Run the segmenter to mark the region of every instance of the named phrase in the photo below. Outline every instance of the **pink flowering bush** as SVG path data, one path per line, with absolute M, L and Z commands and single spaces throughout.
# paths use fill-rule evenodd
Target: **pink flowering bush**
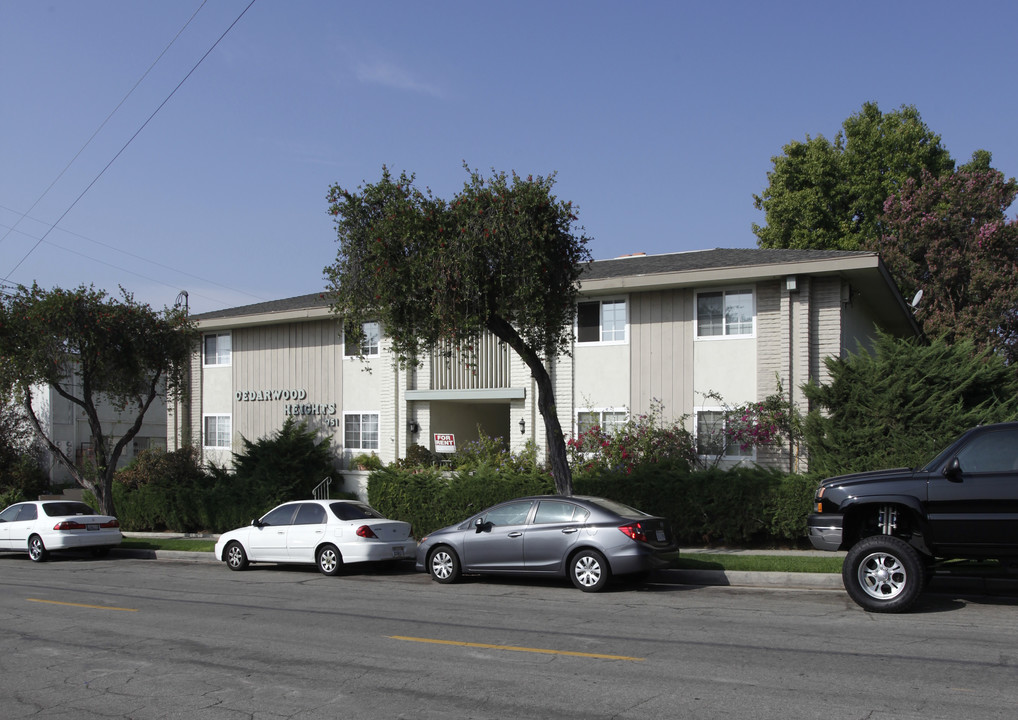
M 573 473 L 593 472 L 607 470 L 630 476 L 640 465 L 669 463 L 678 465 L 688 470 L 696 464 L 695 448 L 692 436 L 683 426 L 684 418 L 672 424 L 664 424 L 661 420 L 661 403 L 654 401 L 649 413 L 630 418 L 626 423 L 616 428 L 610 429 L 597 425 L 567 441 L 567 450 Z

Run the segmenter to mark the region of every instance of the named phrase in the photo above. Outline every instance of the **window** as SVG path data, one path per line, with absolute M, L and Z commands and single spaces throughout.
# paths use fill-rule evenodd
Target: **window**
M 743 459 L 753 457 L 753 449 L 749 447 L 744 449 L 737 443 L 728 441 L 725 431 L 725 412 L 721 410 L 698 410 L 696 414 L 696 438 L 697 454 L 703 457 L 719 457 L 727 459 Z
M 297 507 L 297 504 L 285 504 L 274 509 L 261 518 L 259 522 L 263 525 L 270 526 L 276 526 L 291 525 L 293 520 L 294 513 Z
M 208 415 L 204 417 L 204 426 L 203 443 L 204 447 L 213 448 L 229 448 L 231 445 L 231 415 Z
M 701 292 L 696 295 L 696 334 L 697 338 L 714 337 L 752 336 L 754 332 L 754 321 L 755 317 L 753 292 L 749 290 Z
M 362 323 L 361 328 L 363 336 L 359 345 L 354 342 L 346 342 L 346 337 L 344 340 L 344 355 L 350 357 L 361 355 L 379 355 L 380 324 L 376 321 Z
M 626 342 L 626 301 L 621 300 L 612 300 L 588 301 L 577 303 L 577 328 L 576 337 L 578 343 L 615 342 Z
M 504 504 L 491 509 L 488 512 L 483 518 L 483 523 L 487 525 L 496 526 L 500 526 L 519 525 L 525 523 L 533 503 L 529 501 L 517 501 Z
M 309 503 L 302 503 L 299 507 L 293 524 L 297 525 L 318 524 L 324 524 L 327 522 L 326 511 L 321 505 Z
M 590 512 L 572 503 L 557 501 L 541 500 L 534 519 L 534 524 L 557 523 L 583 523 Z
M 987 433 L 976 437 L 957 453 L 958 459 L 963 472 L 1012 472 L 1018 469 L 1018 431 L 1011 429 L 1006 429 Z
M 228 332 L 218 334 L 206 334 L 204 337 L 204 345 L 203 362 L 204 366 L 229 366 L 231 363 L 231 336 Z
M 609 434 L 621 428 L 627 421 L 629 415 L 626 411 L 582 409 L 577 412 L 577 435 L 590 431 L 596 426 L 601 428 Z
M 379 415 L 375 413 L 344 413 L 344 448 L 352 450 L 377 450 L 379 446 Z

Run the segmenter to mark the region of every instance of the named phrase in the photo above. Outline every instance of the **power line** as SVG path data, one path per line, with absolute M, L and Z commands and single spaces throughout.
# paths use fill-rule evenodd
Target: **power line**
M 100 124 L 94 132 L 32 205 L 17 220 L 0 239 L 0 244 L 15 230 L 23 219 L 39 204 L 66 173 L 71 166 L 102 130 L 113 116 L 140 85 L 176 41 L 180 37 L 208 1 L 204 0 L 200 7 L 196 10 L 173 38 L 121 100 Z
M 252 0 L 231 24 L 219 37 L 178 84 L 151 114 L 131 137 L 106 165 L 75 199 L 70 205 L 46 231 L 3 279 L 5 282 L 17 270 L 76 205 L 82 198 L 98 181 L 155 116 L 168 102 L 246 13 L 256 0 Z

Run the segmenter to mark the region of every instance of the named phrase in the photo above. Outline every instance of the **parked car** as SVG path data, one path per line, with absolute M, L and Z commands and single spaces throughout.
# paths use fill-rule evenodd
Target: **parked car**
M 842 576 L 847 592 L 858 605 L 872 612 L 900 612 L 912 605 L 932 577 L 936 559 L 997 559 L 1013 561 L 1018 555 L 1018 422 L 980 426 L 966 432 L 924 466 L 853 474 L 825 479 L 818 487 L 807 523 L 811 543 L 819 550 L 847 550 Z
M 252 562 L 315 564 L 324 575 L 338 575 L 346 564 L 409 559 L 413 545 L 410 523 L 390 520 L 363 502 L 347 500 L 304 500 L 285 503 L 273 509 L 247 527 L 232 530 L 220 536 L 215 547 L 215 557 L 224 561 L 231 570 L 243 570 Z
M 667 566 L 677 560 L 679 554 L 669 525 L 664 518 L 656 517 L 614 501 L 595 497 L 535 496 L 516 499 L 493 506 L 455 525 L 438 530 L 421 539 L 418 545 L 415 568 L 428 573 L 439 583 L 454 583 L 463 573 L 567 576 L 578 589 L 588 592 L 602 590 L 613 576 L 635 574 Z
M 0 551 L 27 552 L 33 562 L 44 562 L 52 551 L 90 549 L 94 556 L 102 556 L 122 541 L 119 522 L 115 517 L 98 513 L 84 502 L 64 500 L 23 501 L 10 506 L 0 512 Z

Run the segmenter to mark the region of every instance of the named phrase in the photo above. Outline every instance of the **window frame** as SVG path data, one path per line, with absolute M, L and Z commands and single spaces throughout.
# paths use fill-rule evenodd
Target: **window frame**
M 698 457 L 706 459 L 718 458 L 722 461 L 740 462 L 748 460 L 752 462 L 756 460 L 756 447 L 750 447 L 748 451 L 743 452 L 738 443 L 725 442 L 725 446 L 720 454 L 716 453 L 700 453 L 700 416 L 704 413 L 721 413 L 723 423 L 727 409 L 719 406 L 703 406 L 694 408 L 693 421 L 693 435 L 695 451 Z M 734 446 L 738 454 L 730 454 L 728 449 Z M 724 440 L 724 427 L 722 423 L 722 440 Z
M 576 315 L 574 319 L 574 344 L 587 347 L 599 345 L 603 346 L 612 345 L 624 345 L 628 343 L 630 335 L 629 324 L 629 302 L 627 296 L 608 296 L 606 297 L 590 298 L 578 300 L 576 304 Z M 598 340 L 580 340 L 580 306 L 597 304 L 598 308 L 597 312 L 598 322 L 597 328 L 598 334 Z M 605 339 L 605 326 L 604 307 L 605 303 L 617 304 L 622 303 L 622 325 L 621 332 L 623 337 L 619 339 Z M 617 327 L 612 333 L 618 333 Z
M 693 333 L 694 341 L 716 341 L 750 339 L 757 337 L 757 296 L 755 286 L 733 286 L 722 288 L 704 288 L 696 290 L 694 294 L 693 311 Z M 741 295 L 747 293 L 750 297 L 750 318 L 751 328 L 750 332 L 728 333 L 727 299 L 729 295 Z M 721 334 L 713 335 L 700 335 L 700 329 L 701 323 L 699 309 L 701 295 L 715 295 L 720 294 L 722 299 Z
M 366 321 L 361 323 L 361 329 L 364 334 L 364 338 L 360 344 L 355 348 L 350 348 L 347 339 L 346 328 L 344 324 L 343 343 L 343 355 L 344 359 L 356 359 L 362 357 L 377 357 L 380 353 L 381 330 L 379 321 Z M 367 326 L 374 326 L 374 332 L 368 332 Z
M 232 448 L 232 414 L 226 413 L 209 413 L 202 416 L 202 445 L 203 449 L 214 450 L 227 450 Z M 218 421 L 225 419 L 227 423 L 227 439 L 225 445 L 212 445 L 208 444 L 208 420 L 215 419 Z M 218 426 L 217 421 L 216 434 L 216 439 L 219 438 L 221 430 Z
M 211 332 L 203 333 L 202 338 L 202 364 L 203 368 L 229 367 L 232 365 L 232 332 L 227 331 L 225 332 Z M 229 339 L 229 347 L 225 361 L 220 361 L 220 352 L 218 338 L 225 337 Z M 207 342 L 209 338 L 216 338 L 215 362 L 208 362 Z
M 629 412 L 627 408 L 608 407 L 595 407 L 591 408 L 586 407 L 582 408 L 577 408 L 574 415 L 574 437 L 577 437 L 593 427 L 581 431 L 580 414 L 596 414 L 600 417 L 595 425 L 600 427 L 606 432 L 610 434 L 623 425 L 629 420 Z M 622 415 L 621 423 L 608 425 L 605 421 L 605 416 L 609 414 L 616 415 Z
M 343 447 L 345 451 L 380 451 L 380 413 L 377 411 L 343 411 Z M 363 442 L 364 438 L 363 421 L 365 417 L 373 417 L 375 421 L 375 442 L 374 446 L 365 446 Z M 358 431 L 359 445 L 351 445 L 348 441 L 348 420 L 354 417 L 358 418 Z

